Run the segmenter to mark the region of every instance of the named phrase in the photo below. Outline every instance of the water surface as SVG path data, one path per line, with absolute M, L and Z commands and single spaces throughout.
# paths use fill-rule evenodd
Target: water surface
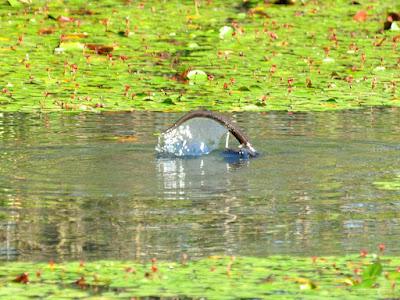
M 391 180 L 400 174 L 400 109 L 372 109 L 331 113 L 268 113 L 264 114 L 236 113 L 228 116 L 238 123 L 251 138 L 253 144 L 262 154 L 259 158 L 230 164 L 216 151 L 200 158 L 184 159 L 158 158 L 154 149 L 158 139 L 155 133 L 161 132 L 177 120 L 182 114 L 141 112 L 136 113 L 82 114 L 0 114 L 0 260 L 90 259 L 147 259 L 154 256 L 165 259 L 177 259 L 186 252 L 191 258 L 217 254 L 265 256 L 275 254 L 312 255 L 342 254 L 356 252 L 361 248 L 376 249 L 377 244 L 383 242 L 391 254 L 400 254 L 400 190 L 381 190 L 374 182 Z

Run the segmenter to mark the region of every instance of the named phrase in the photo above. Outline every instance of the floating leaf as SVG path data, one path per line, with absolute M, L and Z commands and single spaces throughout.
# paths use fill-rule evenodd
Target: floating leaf
M 175 102 L 170 98 L 168 98 L 162 101 L 163 104 L 171 105 L 175 105 Z
M 53 34 L 56 30 L 56 28 L 52 27 L 48 27 L 50 28 L 42 28 L 37 32 L 41 35 L 46 35 Z
M 330 57 L 327 57 L 323 59 L 323 62 L 326 63 L 332 63 L 336 61 L 334 59 Z
M 56 18 L 57 21 L 61 23 L 67 23 L 74 22 L 75 20 L 74 18 L 66 16 L 60 16 Z
M 368 268 L 363 271 L 362 278 L 362 282 L 358 285 L 361 287 L 373 287 L 375 284 L 378 278 L 382 273 L 383 269 L 381 264 L 380 262 L 376 262 L 366 267 Z
M 72 51 L 83 50 L 85 46 L 85 45 L 79 42 L 73 42 L 68 41 L 64 42 L 61 42 L 57 48 L 56 47 L 55 52 L 57 52 Z
M 204 71 L 200 70 L 192 70 L 188 72 L 186 76 L 189 80 L 189 83 L 192 84 L 199 83 L 207 81 L 207 75 Z
M 221 39 L 225 39 L 232 36 L 233 32 L 233 28 L 229 26 L 224 26 L 219 29 L 219 38 Z
M 84 46 L 89 49 L 97 53 L 98 54 L 107 54 L 111 53 L 114 49 L 114 47 L 113 46 L 109 46 L 97 44 L 85 44 Z
M 383 66 L 378 66 L 374 68 L 374 71 L 381 72 L 381 71 L 385 71 L 387 69 Z
M 245 86 L 242 86 L 237 90 L 246 92 L 248 91 L 251 91 L 249 87 Z
M 23 273 L 15 278 L 14 281 L 14 282 L 26 284 L 29 283 L 29 279 L 28 275 L 30 275 L 26 272 Z
M 337 99 L 335 98 L 330 98 L 326 100 L 323 101 L 327 102 L 332 103 L 337 103 Z
M 88 36 L 88 34 L 84 32 L 82 33 L 74 33 L 66 34 L 62 34 L 60 38 L 62 42 L 63 41 L 66 41 L 80 39 L 87 38 Z
M 363 10 L 358 11 L 354 16 L 353 19 L 358 22 L 365 22 L 367 20 L 368 16 L 367 12 Z
M 85 279 L 83 276 L 81 277 L 77 280 L 75 282 L 76 285 L 78 286 L 82 289 L 86 288 L 87 286 L 87 284 Z
M 24 5 L 25 4 L 30 4 L 33 2 L 30 0 L 10 0 L 6 1 L 8 2 L 10 6 L 15 7 L 20 7 Z
M 83 8 L 81 8 L 77 10 L 73 10 L 72 9 L 71 14 L 78 15 L 83 15 L 81 16 L 85 15 L 90 16 L 95 14 L 95 12 L 91 10 Z
M 193 42 L 192 42 L 188 44 L 188 47 L 192 49 L 196 49 L 200 47 L 199 46 L 197 43 Z
M 383 270 L 382 266 L 380 262 L 376 262 L 372 264 L 368 266 L 368 267 L 363 273 L 363 279 L 371 278 L 375 278 L 382 274 L 382 270 Z
M 348 4 L 339 5 L 334 1 L 298 1 L 294 8 L 272 6 L 273 0 L 266 5 L 261 0 L 235 1 L 200 1 L 201 16 L 187 17 L 193 10 L 193 1 L 164 1 L 161 10 L 157 1 L 117 1 L 111 10 L 106 10 L 97 2 L 89 6 L 69 1 L 49 2 L 48 9 L 43 9 L 40 1 L 32 1 L 32 8 L 21 11 L 12 8 L 8 3 L 21 4 L 19 0 L 4 0 L 0 38 L 0 55 L 5 62 L 1 68 L 3 85 L 11 81 L 16 87 L 0 95 L 1 109 L 14 111 L 43 109 L 40 105 L 44 86 L 56 96 L 46 101 L 46 110 L 61 110 L 66 106 L 74 110 L 93 110 L 96 101 L 105 105 L 104 110 L 189 110 L 202 106 L 220 110 L 287 110 L 300 111 L 341 109 L 377 105 L 399 107 L 397 75 L 398 59 L 396 48 L 400 40 L 397 30 L 399 14 L 390 10 L 390 6 L 381 1 L 375 1 L 371 7 L 364 0 L 362 8 Z M 156 97 L 155 101 L 141 101 L 151 92 L 158 93 L 162 88 L 177 105 L 168 105 Z M 120 87 L 128 84 L 145 91 L 146 96 L 136 96 L 133 88 L 126 97 L 114 98 Z M 65 62 L 79 64 L 81 73 L 73 80 L 64 67 Z M 209 75 L 207 82 L 196 75 L 193 81 L 186 76 L 192 68 L 202 70 Z M 334 81 L 329 75 L 335 70 L 343 80 L 351 74 L 354 78 L 351 87 L 345 82 Z M 368 14 L 367 20 L 356 27 L 354 17 L 361 9 Z M 383 34 L 371 34 L 378 30 L 380 20 L 388 22 L 390 32 Z M 140 9 L 141 19 L 126 20 L 128 9 Z M 289 96 L 285 81 L 291 76 L 298 83 Z M 260 101 L 260 96 L 270 90 L 268 101 Z M 179 101 L 175 96 L 185 92 L 185 101 Z M 325 103 L 324 99 L 337 98 L 337 103 Z M 19 70 L 11 61 L 23 61 Z M 312 82 L 312 89 L 308 88 L 311 84 L 303 84 L 308 76 Z M 243 85 L 251 91 L 237 92 Z M 267 13 L 273 18 L 262 24 Z M 370 84 L 375 72 L 378 82 Z M 126 32 L 134 33 L 132 38 L 126 38 Z M 94 101 L 86 102 L 83 97 L 91 97 Z M 26 60 L 23 54 L 29 52 L 31 57 Z M 56 35 L 62 36 L 57 47 Z M 323 48 L 328 48 L 332 51 L 324 54 Z M 55 58 L 52 53 L 66 55 Z M 232 76 L 236 81 L 233 85 L 229 81 Z M 200 85 L 187 87 L 187 83 Z M 74 45 L 66 42 L 81 42 Z M 33 97 L 26 96 L 28 90 Z M 221 88 L 227 82 L 227 89 Z M 262 88 L 254 88 L 254 83 Z M 364 52 L 366 59 L 361 59 Z

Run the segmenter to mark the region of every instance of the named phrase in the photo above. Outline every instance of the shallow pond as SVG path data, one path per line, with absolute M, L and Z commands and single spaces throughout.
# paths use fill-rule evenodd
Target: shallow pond
M 375 250 L 378 243 L 385 243 L 388 253 L 399 255 L 400 217 L 400 121 L 400 109 L 393 108 L 346 111 L 331 113 L 235 113 L 227 115 L 237 122 L 251 138 L 253 145 L 263 154 L 255 160 L 229 163 L 218 152 L 196 159 L 157 158 L 154 148 L 158 134 L 169 126 L 182 114 L 141 112 L 134 113 L 72 114 L 23 114 L 5 113 L 0 116 L 0 260 L 90 259 L 147 259 L 151 257 L 174 260 L 186 253 L 192 258 L 216 254 L 262 256 L 274 254 L 313 255 L 342 254 L 356 252 L 363 248 Z

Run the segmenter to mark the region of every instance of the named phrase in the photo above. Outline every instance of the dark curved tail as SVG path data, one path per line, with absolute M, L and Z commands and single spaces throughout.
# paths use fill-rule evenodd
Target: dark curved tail
M 202 118 L 208 118 L 216 121 L 227 128 L 230 133 L 237 139 L 241 146 L 247 149 L 250 156 L 254 157 L 258 155 L 257 151 L 253 147 L 249 141 L 248 137 L 244 134 L 240 128 L 225 117 L 214 112 L 206 110 L 196 110 L 188 113 L 179 119 L 174 125 L 167 129 L 167 132 L 175 128 L 185 122 L 193 118 L 199 117 Z

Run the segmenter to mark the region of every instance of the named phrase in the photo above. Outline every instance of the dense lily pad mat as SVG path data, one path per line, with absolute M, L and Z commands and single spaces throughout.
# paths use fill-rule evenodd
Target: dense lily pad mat
M 333 1 L 297 1 L 295 5 L 275 5 L 270 1 L 215 0 L 211 1 L 184 1 L 176 0 L 122 1 L 22 1 L 0 1 L 0 111 L 64 110 L 189 110 L 200 106 L 220 110 L 292 110 L 296 111 L 341 109 L 375 105 L 399 106 L 399 73 L 398 44 L 400 40 L 399 26 L 396 22 L 387 30 L 383 30 L 388 12 L 399 12 L 400 8 L 398 1 L 339 0 Z
M 110 261 L 55 263 L 40 263 L 12 262 L 3 264 L 0 268 L 0 297 L 6 299 L 10 297 L 14 299 L 37 298 L 55 299 L 88 298 L 98 299 L 142 297 L 149 296 L 170 297 L 174 296 L 194 298 L 205 297 L 211 299 L 250 298 L 263 298 L 296 299 L 309 298 L 366 299 L 391 298 L 400 296 L 398 285 L 400 281 L 400 257 L 375 257 L 361 251 L 361 256 L 331 257 L 322 258 L 278 257 L 261 258 L 239 257 L 211 257 L 197 261 L 165 262 L 152 261 L 146 264 L 124 261 Z

